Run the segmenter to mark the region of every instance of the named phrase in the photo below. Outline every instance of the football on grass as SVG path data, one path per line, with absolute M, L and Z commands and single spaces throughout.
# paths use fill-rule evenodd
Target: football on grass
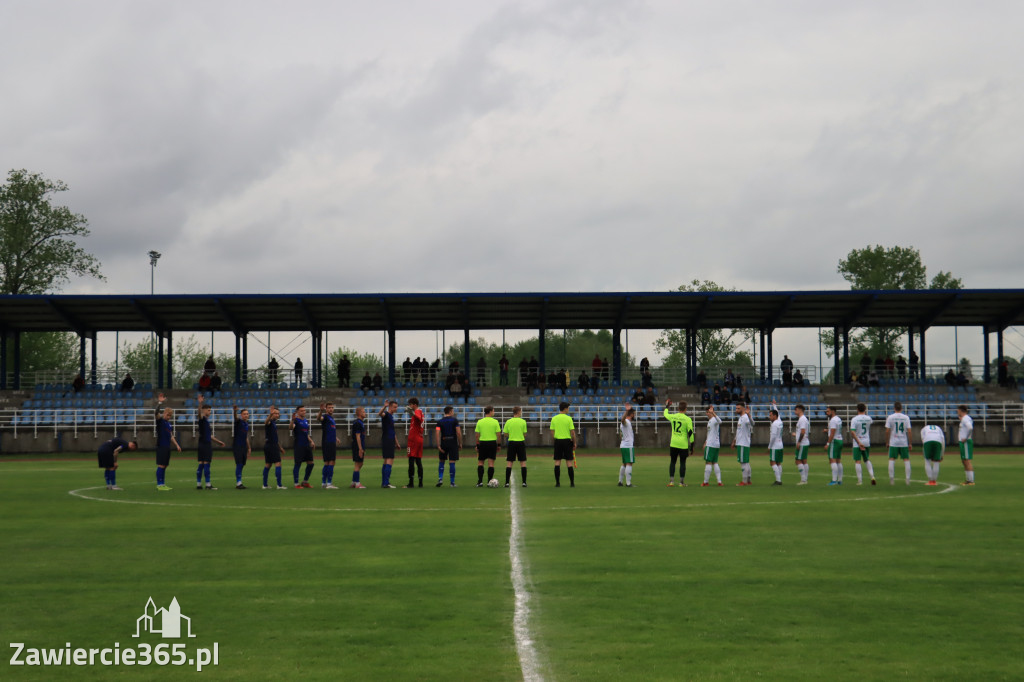
M 500 484 L 499 483 L 497 479 L 492 479 L 488 481 L 487 486 L 491 488 L 498 488 Z

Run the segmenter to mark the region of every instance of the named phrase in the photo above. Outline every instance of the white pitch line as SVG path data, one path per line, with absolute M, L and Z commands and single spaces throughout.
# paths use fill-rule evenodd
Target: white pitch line
M 540 671 L 539 658 L 529 628 L 529 608 L 530 594 L 527 584 L 521 553 L 520 503 L 518 490 L 513 482 L 510 497 L 510 523 L 509 554 L 511 567 L 510 572 L 515 595 L 515 604 L 513 624 L 516 647 L 524 682 L 543 682 L 543 677 Z

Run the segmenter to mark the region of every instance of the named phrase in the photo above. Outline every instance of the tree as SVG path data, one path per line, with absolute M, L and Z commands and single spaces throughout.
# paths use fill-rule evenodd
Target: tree
M 180 387 L 189 387 L 198 380 L 206 360 L 209 356 L 208 348 L 202 345 L 194 335 L 173 339 L 172 352 L 172 372 L 175 384 Z M 155 349 L 148 338 L 133 344 L 123 343 L 119 352 L 120 372 L 131 372 L 137 380 L 150 376 L 155 366 Z M 233 380 L 234 368 L 234 357 L 223 354 L 215 357 L 220 375 L 224 380 Z
M 696 334 L 696 351 L 698 368 L 753 368 L 752 355 L 739 349 L 741 345 L 752 340 L 757 331 L 753 329 L 697 329 Z M 667 354 L 662 366 L 671 367 L 686 367 L 686 330 L 664 330 L 654 344 L 656 349 Z M 700 280 L 694 279 L 690 283 L 679 286 L 677 291 L 690 292 L 713 292 L 736 291 L 736 288 L 728 289 L 710 280 Z
M 889 248 L 876 245 L 853 250 L 843 259 L 839 261 L 837 270 L 850 285 L 852 290 L 887 290 L 958 289 L 963 287 L 962 280 L 945 271 L 938 272 L 929 282 L 926 268 L 921 259 L 920 252 L 913 248 L 896 246 Z M 859 365 L 859 359 L 866 354 L 873 358 L 896 357 L 905 353 L 903 341 L 907 334 L 907 327 L 888 327 L 884 328 L 863 328 L 850 335 L 851 367 Z M 834 357 L 834 331 L 822 331 L 820 341 L 825 347 L 828 357 Z
M 56 371 L 60 377 L 66 376 L 69 383 L 80 370 L 79 340 L 76 334 L 69 332 L 29 332 L 23 334 L 21 344 L 21 372 Z
M 0 294 L 42 294 L 58 289 L 73 276 L 93 277 L 103 280 L 98 260 L 79 246 L 75 240 L 90 235 L 85 217 L 63 206 L 56 206 L 50 201 L 53 194 L 68 190 L 65 183 L 22 170 L 10 170 L 6 184 L 0 186 Z
M 385 363 L 380 356 L 370 353 L 360 353 L 352 349 L 342 346 L 329 353 L 322 368 L 323 386 L 336 386 L 338 364 L 343 355 L 347 355 L 351 365 L 351 382 L 354 387 L 362 380 L 362 374 L 356 374 L 357 370 L 365 371 L 369 370 L 372 374 L 379 371 L 385 379 Z
M 547 369 L 590 368 L 595 354 L 611 358 L 613 340 L 612 333 L 607 329 L 595 330 L 564 329 L 545 331 L 545 364 Z M 470 356 L 474 371 L 477 362 L 482 354 L 496 381 L 498 363 L 504 351 L 512 368 L 509 372 L 513 375 L 520 360 L 539 356 L 539 338 L 530 338 L 504 347 L 499 343 L 489 343 L 484 338 L 470 339 Z M 464 362 L 464 343 L 452 343 L 442 358 L 442 364 L 446 367 L 452 361 Z M 635 367 L 635 359 L 623 351 L 622 358 L 622 368 Z

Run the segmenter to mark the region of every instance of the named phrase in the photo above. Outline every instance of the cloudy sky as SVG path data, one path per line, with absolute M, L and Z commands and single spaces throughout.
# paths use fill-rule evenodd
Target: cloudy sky
M 353 2 L 195 2 L 7 0 L 0 5 L 0 39 L 9 58 L 0 73 L 0 165 L 63 179 L 72 189 L 60 199 L 88 217 L 93 234 L 85 245 L 102 260 L 108 282 L 73 282 L 66 292 L 148 292 L 148 249 L 162 251 L 156 279 L 157 292 L 319 292 L 667 290 L 695 277 L 750 290 L 845 288 L 835 265 L 850 249 L 874 243 L 919 247 L 930 272 L 949 269 L 970 287 L 1019 287 L 1023 220 L 1024 148 L 1023 3 L 1010 1 L 867 1 L 836 3 L 802 0 L 488 2 L 461 0 Z

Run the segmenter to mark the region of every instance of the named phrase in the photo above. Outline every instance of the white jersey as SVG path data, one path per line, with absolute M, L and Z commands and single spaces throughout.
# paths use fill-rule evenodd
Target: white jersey
M 927 442 L 938 442 L 945 446 L 945 437 L 943 429 L 941 427 L 934 425 L 927 425 L 921 429 L 921 435 L 922 443 Z
M 709 418 L 707 426 L 706 447 L 715 448 L 720 448 L 720 426 L 722 421 L 721 418 L 716 415 L 713 417 Z
M 634 445 L 634 435 L 630 419 L 626 419 L 621 422 L 621 435 L 620 448 L 632 448 Z
M 973 430 L 973 419 L 968 415 L 964 415 L 960 421 L 959 425 L 958 436 L 958 441 L 965 441 L 972 438 Z
M 809 436 L 809 420 L 805 415 L 801 415 L 798 420 L 796 427 L 796 437 L 799 441 L 795 444 L 801 447 L 810 445 Z
M 890 430 L 889 447 L 909 447 L 909 436 L 911 432 L 911 421 L 907 415 L 899 412 L 888 415 L 885 424 L 886 428 Z
M 753 424 L 748 414 L 741 414 L 737 422 L 735 438 L 735 442 L 737 446 L 751 447 L 751 440 L 752 428 Z
M 833 441 L 839 442 L 843 442 L 842 431 L 842 419 L 837 415 L 829 419 L 828 427 L 831 435 L 832 435 Z M 831 434 L 834 429 L 834 435 Z
M 870 446 L 870 428 L 873 422 L 872 418 L 865 414 L 859 414 L 850 419 L 850 431 L 857 436 L 855 437 L 860 441 L 860 445 L 866 448 Z M 856 445 L 856 439 L 853 444 Z
M 769 429 L 769 437 L 768 450 L 779 450 L 783 448 L 783 439 L 782 435 L 783 429 L 783 424 L 781 419 L 777 419 L 771 423 Z

